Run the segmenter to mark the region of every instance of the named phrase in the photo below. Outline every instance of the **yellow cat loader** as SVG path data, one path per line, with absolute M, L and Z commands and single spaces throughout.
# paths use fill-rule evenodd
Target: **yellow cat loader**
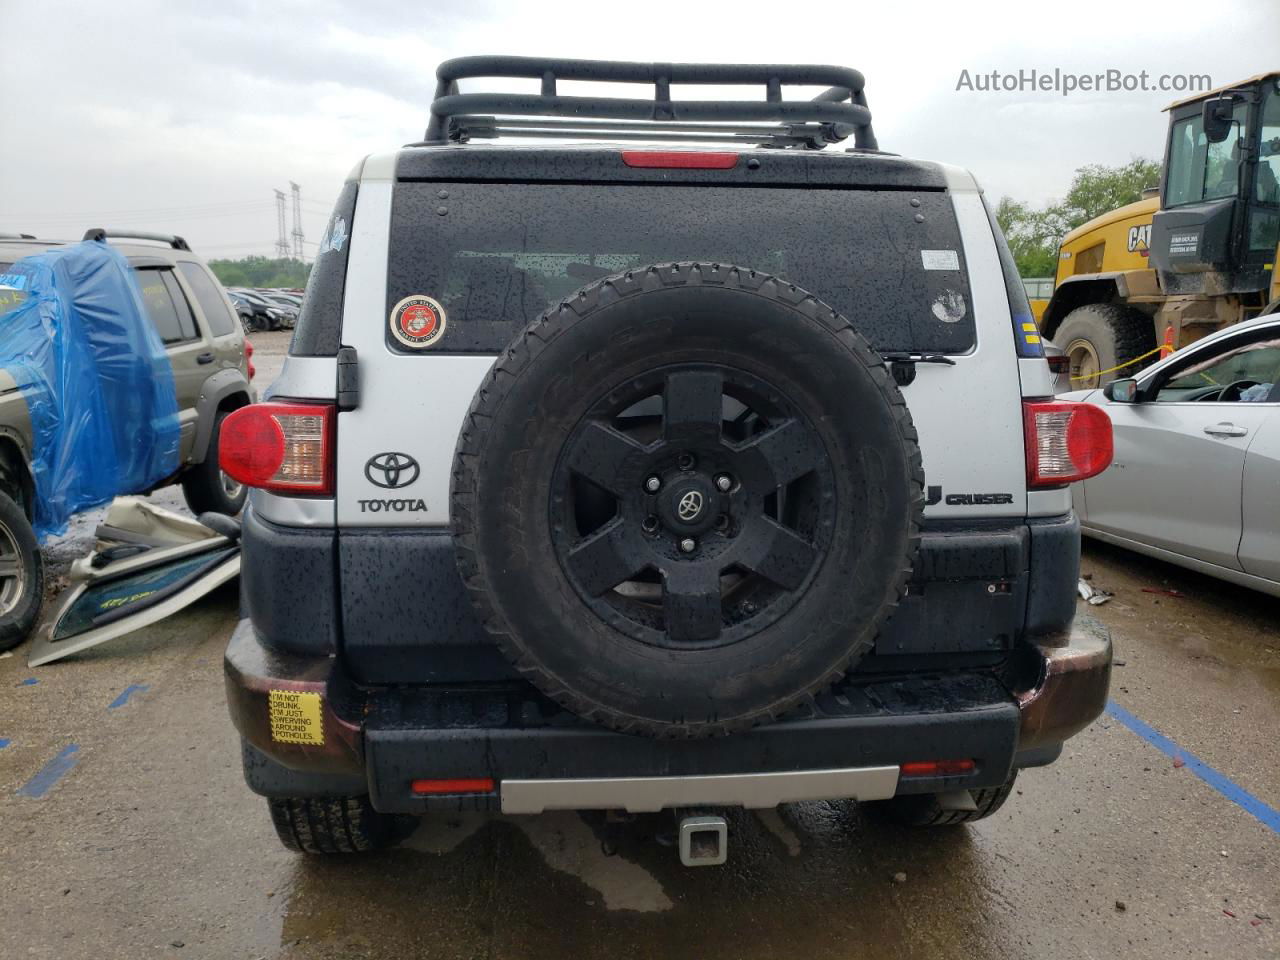
M 1041 332 L 1064 350 L 1070 361 L 1072 388 L 1092 388 L 1133 373 L 1168 349 L 1186 345 L 1221 327 L 1280 309 L 1280 271 L 1276 270 L 1280 241 L 1280 71 L 1273 71 L 1172 104 L 1159 193 L 1100 216 L 1068 233 L 1060 247 L 1056 287 L 1041 321 Z

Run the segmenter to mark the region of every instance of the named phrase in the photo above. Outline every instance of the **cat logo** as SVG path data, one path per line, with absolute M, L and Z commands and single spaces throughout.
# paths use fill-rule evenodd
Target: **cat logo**
M 1151 228 L 1151 224 L 1129 227 L 1127 245 L 1128 252 L 1137 252 L 1144 257 L 1149 256 L 1149 247 Z

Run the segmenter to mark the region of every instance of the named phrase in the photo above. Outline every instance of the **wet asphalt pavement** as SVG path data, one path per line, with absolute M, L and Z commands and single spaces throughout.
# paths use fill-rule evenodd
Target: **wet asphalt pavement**
M 1070 743 L 1058 764 L 1022 775 L 1016 794 L 996 816 L 973 826 L 929 832 L 906 831 L 874 820 L 849 803 L 818 803 L 730 816 L 730 860 L 726 868 L 683 869 L 671 845 L 672 820 L 654 815 L 615 825 L 597 816 L 554 814 L 531 818 L 467 815 L 431 819 L 397 850 L 369 858 L 325 861 L 300 858 L 280 848 L 261 802 L 242 783 L 235 735 L 226 716 L 220 658 L 238 613 L 234 587 L 225 588 L 166 621 L 61 663 L 28 670 L 23 647 L 0 661 L 0 958 L 271 957 L 570 957 L 807 958 L 1280 957 L 1280 601 L 1110 548 L 1087 543 L 1084 570 L 1115 599 L 1090 611 L 1112 627 L 1116 648 L 1112 712 Z M 86 550 L 97 518 L 91 514 L 51 551 L 55 570 Z M 260 382 L 270 382 L 287 337 L 255 337 Z M 172 489 L 155 496 L 165 506 L 182 502 Z

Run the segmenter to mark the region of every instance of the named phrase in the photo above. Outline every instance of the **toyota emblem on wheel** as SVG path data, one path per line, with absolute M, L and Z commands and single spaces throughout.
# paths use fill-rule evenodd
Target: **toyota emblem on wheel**
M 677 514 L 680 520 L 690 522 L 696 519 L 702 512 L 704 501 L 702 493 L 694 489 L 685 493 L 680 499 L 677 506 Z
M 415 482 L 419 475 L 420 469 L 417 461 L 407 454 L 398 452 L 384 452 L 371 457 L 366 463 L 364 471 L 366 477 L 373 485 L 386 489 L 394 489 L 407 486 Z

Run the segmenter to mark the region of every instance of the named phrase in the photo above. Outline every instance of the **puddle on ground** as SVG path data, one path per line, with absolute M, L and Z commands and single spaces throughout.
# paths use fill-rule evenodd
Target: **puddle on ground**
M 863 956 L 871 945 L 906 945 L 903 956 L 961 957 L 978 944 L 1001 944 L 999 955 L 1016 958 L 1025 954 L 1012 918 L 991 910 L 986 890 L 998 884 L 1002 873 L 992 856 L 972 843 L 969 832 L 908 832 L 877 821 L 870 826 L 854 803 L 813 803 L 763 813 L 731 811 L 729 863 L 720 868 L 689 869 L 679 864 L 672 815 L 645 815 L 614 822 L 600 814 L 555 812 L 532 818 L 462 813 L 431 818 L 398 849 L 375 857 L 334 861 L 300 860 L 291 887 L 282 933 L 283 957 L 415 955 L 415 951 L 441 957 L 540 957 L 689 956 L 707 960 L 802 955 L 820 959 Z M 894 873 L 910 870 L 915 886 L 894 884 Z
M 1234 680 L 1233 672 L 1244 670 L 1272 693 L 1280 694 L 1280 599 L 1118 548 L 1086 539 L 1081 574 L 1092 574 L 1091 585 L 1114 594 L 1114 599 L 1098 607 L 1080 606 L 1080 610 L 1105 622 L 1121 635 L 1156 644 L 1173 656 L 1188 658 L 1210 668 L 1222 668 L 1225 680 Z M 1177 591 L 1181 596 L 1147 592 L 1142 588 Z M 1124 650 L 1117 649 L 1117 657 L 1124 659 Z

